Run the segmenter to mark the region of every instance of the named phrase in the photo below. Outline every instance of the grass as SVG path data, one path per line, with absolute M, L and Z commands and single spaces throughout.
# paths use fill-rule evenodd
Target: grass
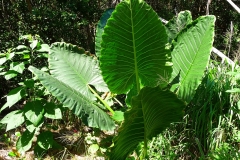
M 195 96 L 185 110 L 185 115 L 182 122 L 173 124 L 162 134 L 152 140 L 149 144 L 149 155 L 150 159 L 168 160 L 177 159 L 191 160 L 196 159 L 240 159 L 240 152 L 239 154 L 240 147 L 239 116 L 240 118 L 239 110 L 236 108 L 239 97 L 237 93 L 227 93 L 226 90 L 233 88 L 233 83 L 230 76 L 225 73 L 231 71 L 231 67 L 219 63 L 215 61 L 211 61 L 201 84 L 196 91 Z

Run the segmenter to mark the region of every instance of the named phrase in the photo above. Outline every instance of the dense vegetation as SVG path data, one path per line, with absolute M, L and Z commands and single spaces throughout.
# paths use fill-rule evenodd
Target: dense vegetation
M 17 157 L 27 157 L 33 150 L 35 157 L 41 158 L 72 159 L 80 156 L 101 157 L 115 159 L 239 159 L 240 134 L 239 127 L 240 122 L 239 77 L 239 68 L 238 64 L 240 49 L 239 14 L 225 1 L 212 1 L 209 10 L 210 15 L 206 15 L 206 1 L 157 1 L 127 0 L 122 2 L 106 0 L 42 1 L 2 1 L 1 8 L 1 21 L 0 50 L 0 108 L 0 146 L 7 151 L 8 156 Z M 235 61 L 235 66 L 229 65 L 211 53 L 213 45 Z M 167 24 L 162 23 L 159 17 L 169 20 Z

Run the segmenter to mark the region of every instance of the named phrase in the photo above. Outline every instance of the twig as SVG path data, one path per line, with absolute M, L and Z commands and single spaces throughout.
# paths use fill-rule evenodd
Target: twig
M 233 24 L 231 20 L 230 27 L 230 31 L 229 40 L 228 53 L 228 58 L 229 56 L 229 52 L 230 54 L 232 40 L 233 32 Z
M 67 148 L 64 148 L 64 152 L 61 158 L 61 160 L 63 160 L 64 159 L 66 154 Z
M 231 1 L 233 0 L 227 0 L 227 2 L 229 2 L 236 11 L 240 14 L 240 8 Z
M 222 58 L 222 63 L 226 60 L 228 64 L 233 65 L 231 66 L 235 66 L 235 64 L 231 59 L 226 56 L 221 52 L 217 49 L 213 47 L 212 52 L 216 54 L 220 57 Z
M 206 11 L 206 15 L 209 15 L 209 6 L 211 2 L 211 0 L 208 0 L 207 5 Z

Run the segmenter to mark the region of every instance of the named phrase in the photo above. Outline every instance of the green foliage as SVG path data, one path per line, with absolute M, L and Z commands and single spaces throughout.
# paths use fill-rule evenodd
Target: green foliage
M 210 58 L 210 55 L 212 48 L 214 33 L 214 28 L 215 16 L 206 16 L 204 17 L 200 17 L 194 21 L 178 34 L 177 38 L 173 44 L 174 48 L 172 52 L 173 68 L 172 80 L 177 77 L 181 83 L 173 85 L 172 89 L 177 93 L 179 97 L 189 103 L 193 97 L 195 93 L 194 93 L 198 86 L 201 82 L 204 72 Z
M 21 125 L 25 120 L 23 115 L 23 111 L 19 110 L 14 110 L 16 111 L 13 111 L 6 115 L 0 122 L 0 123 L 7 124 L 6 132 L 7 131 L 8 131 L 17 127 Z
M 31 102 L 27 102 L 24 107 L 23 110 L 25 114 L 26 119 L 31 122 L 34 126 L 38 126 L 40 124 L 44 114 L 44 110 L 43 103 L 40 101 L 35 101 Z
M 132 109 L 125 113 L 125 122 L 119 131 L 119 135 L 115 138 L 115 145 L 112 150 L 112 154 L 111 159 L 125 159 L 129 153 L 131 153 L 137 146 L 140 142 L 144 141 L 149 140 L 156 136 L 169 126 L 170 123 L 176 121 L 180 121 L 183 115 L 183 111 L 185 104 L 177 98 L 175 94 L 169 91 L 163 91 L 158 87 L 154 88 L 144 87 L 137 96 L 132 99 Z
M 34 137 L 34 132 L 29 132 L 31 131 L 26 130 L 18 140 L 16 146 L 17 150 L 19 151 L 17 152 L 23 153 L 31 148 L 32 144 L 32 141 Z
M 1 4 L 1 11 L 2 15 L 0 18 L 2 24 L 0 27 L 0 32 L 2 33 L 0 36 L 1 43 L 0 44 L 0 51 L 11 47 L 15 47 L 18 43 L 18 37 L 22 35 L 29 34 L 34 34 L 38 33 L 46 43 L 50 44 L 57 41 L 64 41 L 82 46 L 93 53 L 94 53 L 94 32 L 95 26 L 100 17 L 102 13 L 108 6 L 110 0 L 103 0 L 99 1 L 93 0 L 78 0 L 70 1 L 56 0 L 51 2 L 47 0 L 37 1 L 28 1 L 20 0 L 18 1 L 7 1 Z
M 162 129 L 153 135 L 147 138 L 146 130 L 145 119 L 150 119 L 144 113 L 146 112 L 138 109 L 140 105 L 136 105 L 133 98 L 131 103 L 131 98 L 135 95 L 140 96 L 142 92 L 141 87 L 148 86 L 152 87 L 160 84 L 161 88 L 167 85 L 171 71 L 170 58 L 170 50 L 165 49 L 167 38 L 165 30 L 160 21 L 152 9 L 148 5 L 141 1 L 133 0 L 122 2 L 118 5 L 105 26 L 101 46 L 100 67 L 102 71 L 104 79 L 112 92 L 119 93 L 126 93 L 130 90 L 127 100 L 127 104 L 131 104 L 132 109 L 126 113 L 124 124 L 121 126 L 119 135 L 115 138 L 114 147 L 112 153 L 112 158 L 125 159 L 129 153 L 133 151 L 141 141 L 144 141 L 144 149 L 142 157 L 146 157 L 147 140 L 162 132 L 164 128 L 177 119 L 162 119 L 162 123 L 157 122 Z M 178 78 L 177 84 L 174 84 L 171 90 L 176 92 L 178 96 L 189 103 L 194 94 L 194 92 L 200 83 L 205 69 L 208 63 L 213 40 L 215 16 L 211 16 L 201 17 L 193 22 L 184 29 L 184 25 L 191 22 L 191 15 L 187 11 L 186 14 L 180 14 L 179 19 L 171 22 L 171 30 L 175 29 L 174 37 L 179 34 L 173 44 L 174 48 L 172 52 L 173 60 L 173 68 L 174 72 L 172 76 L 171 80 Z M 178 112 L 172 112 L 174 116 L 181 115 L 182 108 L 180 102 L 178 105 Z M 138 100 L 144 103 L 153 101 L 151 98 L 146 96 L 146 99 Z M 162 109 L 158 114 L 169 116 L 170 114 L 164 113 Z M 177 30 L 179 27 L 182 19 L 183 28 Z M 141 123 L 144 124 L 141 131 L 138 130 Z M 149 105 L 148 107 L 155 111 L 156 109 L 153 104 L 152 109 Z M 128 19 L 123 23 L 120 18 Z M 195 78 L 189 80 L 193 73 Z M 155 96 L 162 97 L 159 93 Z M 145 43 L 151 39 L 151 43 Z M 173 95 L 169 95 L 169 97 L 173 98 Z M 137 137 L 135 133 L 140 134 Z M 153 23 L 155 27 L 151 27 Z M 190 40 L 186 38 L 190 36 Z M 212 23 L 207 23 L 208 20 Z M 205 59 L 202 61 L 202 56 Z M 209 42 L 203 44 L 205 41 Z M 150 95 L 153 97 L 154 93 Z M 136 137 L 134 139 L 129 137 Z M 168 32 L 169 35 L 173 35 Z M 152 116 L 155 114 L 149 114 Z M 142 119 L 137 118 L 142 117 Z
M 156 137 L 155 137 L 149 142 L 148 146 L 149 150 L 148 155 L 149 159 L 167 160 L 170 159 L 179 159 L 178 154 L 176 151 L 181 151 L 185 144 L 177 143 L 179 144 L 173 145 L 171 144 L 176 136 L 177 136 L 176 133 L 170 133 L 171 131 L 175 129 L 175 125 L 173 129 L 171 124 L 170 128 L 165 131 L 161 134 L 160 134 Z
M 202 150 L 205 155 L 215 152 L 217 148 L 221 145 L 226 142 L 230 142 L 233 147 L 236 140 L 233 140 L 235 127 L 237 127 L 238 123 L 233 117 L 237 116 L 239 114 L 233 110 L 236 106 L 231 106 L 231 101 L 230 94 L 225 92 L 231 87 L 230 78 L 225 74 L 229 68 L 214 61 L 211 61 L 209 65 L 208 69 L 202 83 L 197 90 L 197 94 L 189 105 L 189 108 L 187 113 L 189 116 L 187 120 L 194 130 L 194 135 L 199 141 Z M 188 144 L 191 145 L 196 145 L 194 144 Z
M 231 159 L 236 160 L 240 158 L 240 156 L 239 151 L 235 149 L 235 148 L 231 146 L 227 143 L 223 143 L 220 147 L 215 150 L 209 157 L 211 159 L 221 160 L 224 159 Z
M 239 141 L 239 112 L 237 103 L 239 99 L 238 93 L 227 93 L 226 91 L 236 86 L 232 85 L 230 76 L 226 73 L 232 70 L 232 68 L 218 62 L 211 60 L 206 71 L 202 82 L 199 86 L 194 97 L 185 110 L 185 115 L 182 122 L 171 125 L 170 128 L 155 138 L 149 144 L 149 159 L 183 159 L 187 158 L 192 159 L 217 159 L 230 159 L 227 157 L 231 156 L 231 159 L 238 159 Z M 160 154 L 162 158 L 157 158 Z
M 92 88 L 93 85 L 99 92 L 108 91 L 108 89 L 105 83 L 102 79 L 100 70 L 98 68 L 98 62 L 92 57 L 86 55 L 84 50 L 75 46 L 69 44 L 61 43 L 54 43 L 50 49 L 49 66 L 50 71 L 51 75 L 50 75 L 31 66 L 29 68 L 39 79 L 44 86 L 65 106 L 71 110 L 84 121 L 84 123 L 91 127 L 95 127 L 99 128 L 103 130 L 113 130 L 115 126 L 112 120 L 101 108 L 105 108 L 101 104 L 96 103 L 96 97 L 100 98 L 97 94 Z M 106 103 L 104 101 L 104 105 L 112 111 Z
M 62 113 L 60 107 L 61 106 L 59 106 L 54 103 L 50 102 L 50 103 L 45 104 L 44 108 L 45 112 L 44 116 L 47 118 L 54 119 L 62 119 Z
M 96 53 L 100 60 L 90 55 L 82 48 L 66 43 L 53 43 L 51 47 L 42 43 L 39 37 L 33 37 L 29 35 L 21 37 L 31 42 L 27 45 L 20 45 L 1 56 L 0 63 L 8 65 L 0 67 L 1 73 L 5 79 L 10 80 L 19 76 L 21 80 L 18 87 L 10 92 L 7 97 L 7 102 L 0 110 L 13 106 L 23 100 L 26 101 L 21 110 L 14 111 L 1 120 L 2 124 L 7 124 L 7 130 L 26 124 L 26 130 L 19 139 L 17 143 L 17 149 L 21 152 L 28 151 L 36 140 L 35 150 L 38 155 L 57 145 L 51 132 L 46 130 L 40 133 L 40 129 L 44 126 L 44 118 L 62 119 L 62 107 L 50 98 L 49 93 L 58 99 L 63 106 L 69 109 L 83 121 L 88 126 L 110 131 L 114 130 L 119 121 L 123 121 L 119 129 L 119 133 L 114 140 L 114 145 L 111 149 L 110 159 L 125 159 L 135 150 L 140 159 L 148 158 L 148 142 L 161 133 L 173 122 L 181 121 L 186 103 L 190 104 L 195 95 L 196 90 L 202 82 L 202 78 L 210 57 L 214 34 L 215 16 L 203 16 L 192 22 L 191 14 L 187 11 L 181 12 L 164 27 L 158 16 L 149 5 L 142 0 L 127 0 L 120 3 L 115 10 L 111 9 L 105 12 L 99 22 L 96 37 Z M 110 92 L 118 94 L 127 94 L 126 102 L 129 107 L 125 114 L 121 111 L 114 111 L 106 100 L 99 95 L 103 92 Z M 197 142 L 203 158 L 205 150 L 201 147 L 206 145 L 198 138 L 204 134 L 199 132 L 198 137 L 193 140 Z M 101 149 L 99 144 L 94 143 L 89 146 L 88 152 L 95 153 Z M 77 14 L 66 12 L 61 12 L 61 17 L 76 19 Z M 208 112 L 200 110 L 196 116 L 204 120 L 206 116 L 200 114 Z M 21 55 L 20 62 L 13 59 L 17 55 Z M 171 158 L 176 157 L 175 152 L 169 151 Z M 11 123 L 14 118 L 19 119 L 18 123 Z M 86 21 L 82 20 L 81 25 L 88 25 Z M 52 16 L 56 18 L 56 12 L 52 12 Z M 46 63 L 45 58 L 48 58 L 48 69 Z M 80 1 L 85 4 L 91 1 Z M 44 58 L 38 62 L 36 58 Z M 29 69 L 33 74 L 29 73 L 25 68 Z M 195 122 L 196 118 L 190 120 Z M 196 128 L 200 127 L 199 123 Z M 42 84 L 46 89 L 42 88 Z
M 168 34 L 169 39 L 169 43 L 170 42 L 175 39 L 179 32 L 181 32 L 186 26 L 192 22 L 192 16 L 190 11 L 182 11 L 177 15 L 178 16 L 173 18 L 165 25 L 167 34 Z
M 96 31 L 95 42 L 95 52 L 97 57 L 100 57 L 101 51 L 101 49 L 102 35 L 104 31 L 104 27 L 106 26 L 107 21 L 110 17 L 112 13 L 115 10 L 112 8 L 108 9 L 102 14 L 102 15 L 98 23 Z
M 108 90 L 106 83 L 102 80 L 101 73 L 98 67 L 98 61 L 94 59 L 94 57 L 87 56 L 85 53 L 84 49 L 69 44 L 61 43 L 53 43 L 52 46 L 50 50 L 49 56 L 49 67 L 51 75 L 56 78 L 60 80 L 64 83 L 68 84 L 68 86 L 77 90 L 82 94 L 83 94 L 88 98 L 92 100 L 95 100 L 95 98 L 90 89 L 89 90 L 90 85 L 94 86 L 99 92 L 107 92 Z
M 126 93 L 133 88 L 133 84 L 135 84 L 139 93 L 141 86 L 148 86 L 155 87 L 159 85 L 163 86 L 167 84 L 169 78 L 172 70 L 170 63 L 171 62 L 170 51 L 165 49 L 165 46 L 167 42 L 167 35 L 164 27 L 160 21 L 156 13 L 145 2 L 131 1 L 122 1 L 116 8 L 109 19 L 104 29 L 104 33 L 102 37 L 100 63 L 100 67 L 102 71 L 103 77 L 111 91 L 118 94 Z M 123 23 L 122 19 L 126 20 Z M 155 26 L 150 28 L 150 26 Z M 151 43 L 147 42 L 151 41 Z
M 50 149 L 51 147 L 52 149 L 53 141 L 53 136 L 51 132 L 49 131 L 44 131 L 46 132 L 41 132 L 43 133 L 39 134 L 37 144 L 42 148 L 46 150 Z
M 8 93 L 7 98 L 7 103 L 4 104 L 4 105 L 0 110 L 1 111 L 8 107 L 11 107 L 19 101 L 24 97 L 26 96 L 26 88 L 21 86 L 22 87 L 19 87 L 15 88 Z
M 49 55 L 45 54 L 49 51 L 49 45 L 42 43 L 41 39 L 37 36 L 26 35 L 21 37 L 21 39 L 24 39 L 29 42 L 29 45 L 20 45 L 10 50 L 2 58 L 2 68 L 1 75 L 5 77 L 5 79 L 9 80 L 14 79 L 15 82 L 21 81 L 18 84 L 20 85 L 10 91 L 7 96 L 7 102 L 1 107 L 0 112 L 21 103 L 22 106 L 20 110 L 15 110 L 7 114 L 0 122 L 7 125 L 6 130 L 7 131 L 14 129 L 22 125 L 26 125 L 26 129 L 20 137 L 17 142 L 16 147 L 18 152 L 22 153 L 28 150 L 32 147 L 32 143 L 37 137 L 38 133 L 40 129 L 43 125 L 44 120 L 44 116 L 53 119 L 58 119 L 62 117 L 61 108 L 60 106 L 43 99 L 42 98 L 44 95 L 47 100 L 46 91 L 42 87 L 35 79 L 31 73 L 25 69 L 30 65 L 34 65 L 38 67 L 43 70 L 47 70 L 45 65 L 47 56 Z M 22 104 L 23 100 L 26 103 Z M 48 137 L 51 138 L 53 142 L 53 137 Z
M 99 149 L 99 148 L 98 144 L 94 144 L 90 145 L 90 147 L 88 148 L 88 152 L 92 154 L 95 154 Z

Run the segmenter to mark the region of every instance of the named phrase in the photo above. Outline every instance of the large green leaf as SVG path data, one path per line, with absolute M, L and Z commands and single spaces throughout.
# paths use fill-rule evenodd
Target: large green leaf
M 89 89 L 90 85 L 93 85 L 98 91 L 103 92 L 108 91 L 107 84 L 103 81 L 102 76 L 98 67 L 98 61 L 91 57 L 84 54 L 85 53 L 84 49 L 78 47 L 74 45 L 63 43 L 55 43 L 50 47 L 49 66 L 50 72 L 52 75 L 54 77 L 66 84 L 70 87 L 81 93 L 85 96 L 93 100 L 95 100 L 96 99 Z
M 178 16 L 173 18 L 165 25 L 167 33 L 169 37 L 169 41 L 171 42 L 172 40 L 176 38 L 177 34 L 189 24 L 192 22 L 192 18 L 191 13 L 190 11 L 182 11 L 177 15 Z
M 40 135 L 36 138 L 38 138 L 37 140 L 37 144 L 42 148 L 46 150 L 50 148 L 52 148 L 53 142 L 53 136 L 52 132 L 48 131 L 47 131 L 40 133 Z
M 34 124 L 35 127 L 38 126 L 41 121 L 43 117 L 44 111 L 44 109 L 42 101 L 36 100 L 37 101 L 27 102 L 25 105 L 23 109 L 24 113 L 26 117 L 30 122 Z
M 103 32 L 101 47 L 102 47 L 100 59 L 100 66 L 104 78 L 110 90 L 115 93 L 127 93 L 132 88 L 134 83 L 137 85 L 137 90 L 140 91 L 140 85 L 153 87 L 159 85 L 164 85 L 167 83 L 172 70 L 170 61 L 170 51 L 165 49 L 165 45 L 169 41 L 164 27 L 159 19 L 158 15 L 153 11 L 151 7 L 141 0 L 126 0 L 119 4 L 108 20 Z
M 183 113 L 183 109 L 185 106 L 183 102 L 177 98 L 175 94 L 167 90 L 165 92 L 158 87 L 154 88 L 144 87 L 137 96 L 132 99 L 132 109 L 125 114 L 125 120 L 123 126 L 119 130 L 119 134 L 116 138 L 114 143 L 114 147 L 112 151 L 111 159 L 117 160 L 121 160 L 126 159 L 126 156 L 134 150 L 140 142 L 148 140 L 162 132 L 166 127 L 168 127 L 171 122 L 179 121 L 182 117 Z
M 12 129 L 14 129 L 21 125 L 25 120 L 23 113 L 24 112 L 20 110 L 16 110 L 14 111 L 13 111 L 6 115 L 0 122 L 0 123 L 7 124 L 6 131 L 8 131 Z
M 106 10 L 102 15 L 98 23 L 96 31 L 95 42 L 95 51 L 98 58 L 100 55 L 101 49 L 102 35 L 104 31 L 104 27 L 106 26 L 107 21 L 110 17 L 112 13 L 115 10 L 112 8 L 110 8 Z
M 21 86 L 16 88 L 15 88 L 8 93 L 7 97 L 7 101 L 4 105 L 0 110 L 0 112 L 8 107 L 10 108 L 11 107 L 19 101 L 24 97 L 26 96 L 26 88 Z
M 44 106 L 46 114 L 45 112 L 44 116 L 51 119 L 62 119 L 62 114 L 61 110 L 58 105 L 57 105 L 54 103 L 50 102 L 48 103 Z
M 178 35 L 174 44 L 174 49 L 172 52 L 173 69 L 172 80 L 179 75 L 180 83 L 172 86 L 171 90 L 173 90 L 177 93 L 179 97 L 188 102 L 191 100 L 195 93 L 196 89 L 201 82 L 203 75 L 210 58 L 210 55 L 214 38 L 214 28 L 215 16 L 203 16 L 194 21 L 191 25 L 189 25 Z
M 24 153 L 30 149 L 32 145 L 32 140 L 34 136 L 35 130 L 34 132 L 30 132 L 27 130 L 26 129 L 22 136 L 18 139 L 16 146 L 16 147 L 18 151 L 18 152 L 23 153 Z
M 65 84 L 65 83 L 44 72 L 39 70 L 34 67 L 30 66 L 29 70 L 37 76 L 42 84 L 46 87 L 48 91 L 52 93 L 53 96 L 57 97 L 59 101 L 63 103 L 63 105 L 67 107 L 71 110 L 77 115 L 82 118 L 82 119 L 87 125 L 91 127 L 95 127 L 99 128 L 103 130 L 113 130 L 115 127 L 113 120 L 102 110 L 98 107 L 99 105 L 94 101 L 80 92 L 79 91 L 77 87 L 76 88 L 72 88 L 69 84 L 69 83 Z

